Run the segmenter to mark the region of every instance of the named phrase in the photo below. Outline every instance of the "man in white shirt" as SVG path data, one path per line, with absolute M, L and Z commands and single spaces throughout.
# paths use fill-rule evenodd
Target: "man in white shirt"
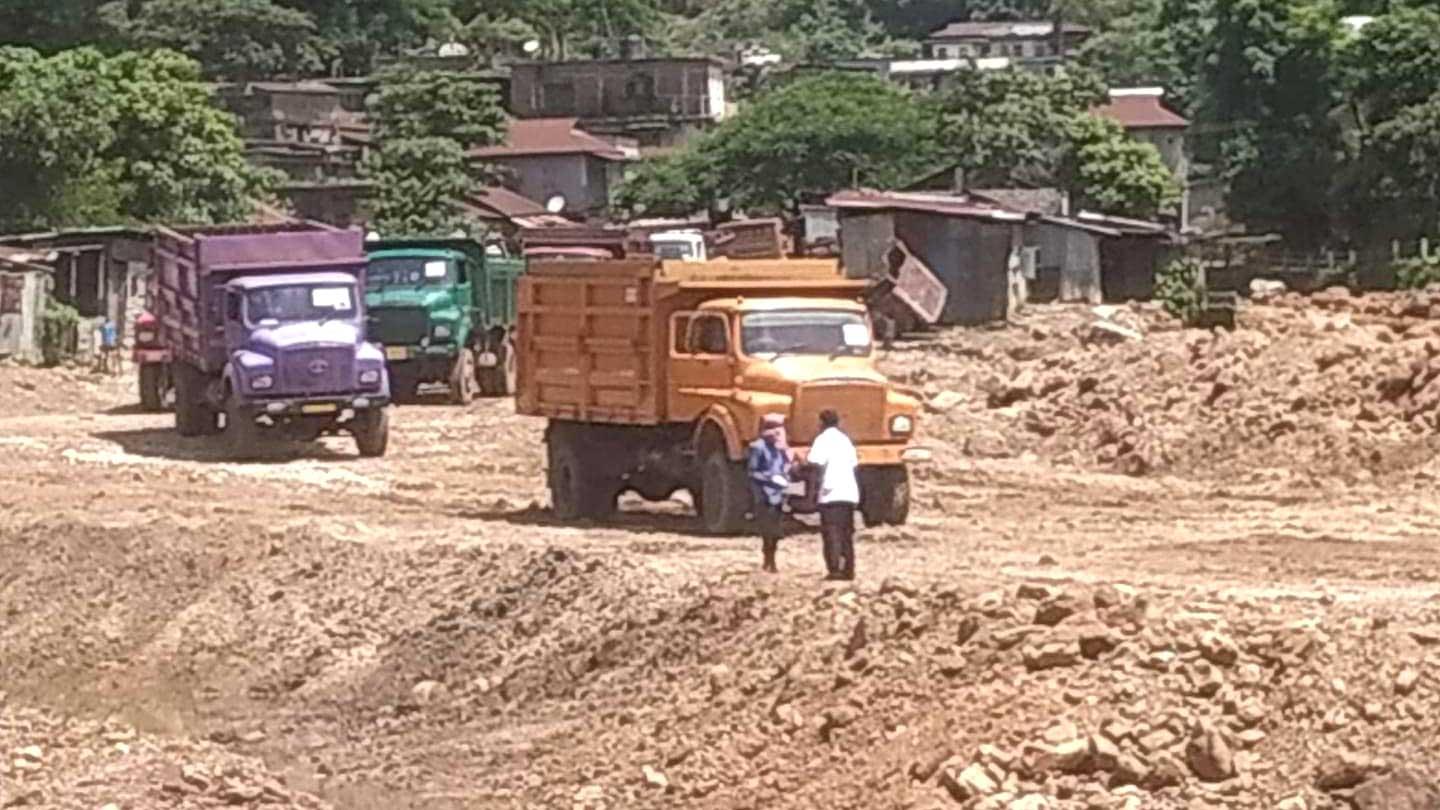
M 828 573 L 827 580 L 852 580 L 854 576 L 854 513 L 859 501 L 859 489 L 856 474 L 858 455 L 852 441 L 839 427 L 839 416 L 833 409 L 825 409 L 820 414 L 821 432 L 814 441 L 806 458 L 807 462 L 820 468 L 820 488 L 818 500 L 825 561 Z

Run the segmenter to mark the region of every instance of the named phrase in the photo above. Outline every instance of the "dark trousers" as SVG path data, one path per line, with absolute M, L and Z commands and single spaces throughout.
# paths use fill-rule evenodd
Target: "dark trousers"
M 772 505 L 760 499 L 755 506 L 754 517 L 755 523 L 762 540 L 762 548 L 765 570 L 775 570 L 775 557 L 779 541 L 783 536 L 784 530 L 783 526 L 784 518 L 783 509 L 780 504 Z
M 855 565 L 853 541 L 855 504 L 834 503 L 819 505 L 824 558 L 829 575 L 853 578 Z

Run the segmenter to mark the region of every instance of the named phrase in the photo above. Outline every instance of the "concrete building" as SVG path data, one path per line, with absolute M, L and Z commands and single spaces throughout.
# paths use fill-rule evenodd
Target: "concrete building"
M 1162 160 L 1183 187 L 1180 220 L 1183 229 L 1190 221 L 1190 166 L 1185 135 L 1191 123 L 1163 105 L 1164 89 L 1159 87 L 1111 88 L 1109 102 L 1092 111 L 1096 114 L 1119 123 L 1132 137 L 1155 146 L 1160 153 Z
M 523 197 L 541 203 L 551 212 L 580 217 L 598 216 L 605 212 L 622 178 L 625 163 L 639 157 L 635 144 L 624 140 L 606 141 L 582 130 L 575 118 L 512 119 L 504 145 L 472 149 L 468 154 L 471 159 L 492 164 L 509 176 L 505 185 Z
M 1055 23 L 1050 21 L 984 22 L 962 21 L 951 23 L 932 32 L 924 41 L 925 56 L 931 59 L 1005 57 L 1020 63 L 1044 64 L 1059 59 L 1061 44 L 1067 54 L 1075 52 L 1090 35 L 1091 31 L 1087 26 L 1069 23 L 1062 24 L 1062 36 L 1056 37 Z
M 520 118 L 574 118 L 587 133 L 634 138 L 643 153 L 661 152 L 684 145 L 696 134 L 724 119 L 730 111 L 723 61 L 708 58 L 660 58 L 518 63 L 511 66 L 510 103 L 512 114 Z

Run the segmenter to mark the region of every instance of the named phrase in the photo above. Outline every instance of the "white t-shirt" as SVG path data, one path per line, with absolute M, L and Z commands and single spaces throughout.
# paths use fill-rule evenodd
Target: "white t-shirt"
M 824 467 L 818 501 L 822 504 L 837 503 L 859 504 L 859 490 L 856 474 L 858 463 L 857 451 L 848 436 L 836 428 L 827 428 L 815 440 L 806 458 L 807 462 Z

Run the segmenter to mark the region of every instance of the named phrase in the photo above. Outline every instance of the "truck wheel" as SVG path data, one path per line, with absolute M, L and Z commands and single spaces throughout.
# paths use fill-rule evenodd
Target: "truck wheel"
M 414 401 L 418 387 L 417 378 L 408 370 L 403 370 L 392 365 L 388 370 L 389 380 L 392 398 L 398 402 Z
M 697 509 L 703 529 L 709 534 L 720 535 L 735 534 L 743 528 L 746 516 L 752 505 L 752 497 L 744 465 L 730 460 L 723 449 L 716 449 L 704 458 L 701 470 L 701 496 L 698 500 Z
M 475 367 L 474 356 L 472 350 L 464 347 L 457 356 L 452 366 L 449 377 L 450 397 L 450 403 L 460 405 L 468 405 L 473 401 L 476 390 Z
M 389 420 L 389 409 L 381 407 L 362 411 L 353 419 L 351 431 L 361 457 L 379 457 L 384 455 L 388 446 Z
M 213 432 L 214 413 L 203 404 L 203 377 L 199 372 L 186 364 L 176 364 L 173 369 L 175 386 L 175 423 L 178 434 L 187 437 L 203 435 Z M 207 429 L 207 417 L 212 426 Z
M 229 456 L 237 460 L 247 460 L 255 458 L 261 441 L 260 432 L 261 428 L 256 424 L 252 415 L 246 413 L 239 396 L 232 392 L 227 398 L 225 411 L 226 423 L 224 434 Z
M 892 525 L 903 525 L 907 520 L 910 507 L 910 487 L 908 469 L 903 466 L 884 466 L 862 472 L 861 511 L 867 526 Z
M 163 386 L 164 368 L 161 364 L 149 363 L 139 365 L 138 387 L 142 407 L 145 411 L 156 412 L 163 410 Z
M 549 442 L 549 467 L 548 476 L 554 514 L 559 520 L 602 519 L 614 512 L 617 493 L 605 475 L 584 461 L 579 442 L 567 436 L 552 436 Z

